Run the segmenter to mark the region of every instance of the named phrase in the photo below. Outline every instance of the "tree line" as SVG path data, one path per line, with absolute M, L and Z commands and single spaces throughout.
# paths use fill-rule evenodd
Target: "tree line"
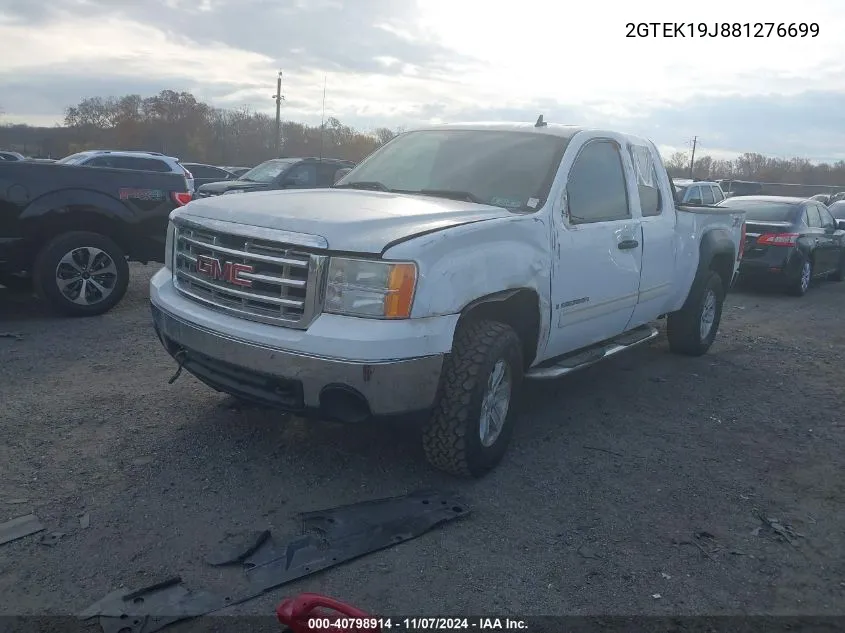
M 277 156 L 274 117 L 245 108 L 235 109 L 216 108 L 195 98 L 191 93 L 163 90 L 157 95 L 146 97 L 134 94 L 117 97 L 89 97 L 66 109 L 63 126 L 35 127 L 24 125 L 0 125 L 0 149 L 18 151 L 32 157 L 56 158 L 87 149 L 112 149 L 157 151 L 178 157 L 185 162 L 199 162 L 221 165 L 251 166 Z M 781 159 L 768 157 L 758 153 L 745 153 L 733 160 L 718 160 L 706 155 L 696 158 L 692 173 L 693 177 L 707 180 L 734 179 L 773 183 L 794 183 L 817 187 L 845 187 L 845 161 L 815 164 L 804 158 Z M 358 131 L 331 117 L 320 127 L 284 120 L 281 125 L 281 156 L 322 156 L 358 161 L 399 133 L 386 127 L 367 132 Z M 690 177 L 689 155 L 677 151 L 666 160 L 666 165 L 673 177 Z
M 717 180 L 728 179 L 754 181 L 764 183 L 778 183 L 804 185 L 820 188 L 828 187 L 845 190 L 845 161 L 841 160 L 831 163 L 821 163 L 815 164 L 804 158 L 785 159 L 768 157 L 758 153 L 745 153 L 733 160 L 719 160 L 707 155 L 695 159 L 691 177 L 703 180 Z M 675 152 L 666 162 L 666 166 L 671 175 L 676 178 L 690 178 L 690 156 L 683 152 Z
M 197 162 L 220 165 L 252 166 L 277 156 L 275 118 L 248 108 L 232 109 L 216 108 L 195 98 L 191 93 L 165 90 L 149 98 L 134 94 L 117 97 L 88 97 L 65 110 L 64 125 L 50 128 L 21 125 L 0 126 L 0 147 L 40 158 L 56 158 L 87 149 L 140 150 L 155 151 L 178 157 L 184 162 Z M 358 131 L 331 117 L 320 127 L 289 121 L 281 122 L 281 156 L 323 156 L 358 161 L 395 136 L 396 132 L 387 128 L 380 128 L 368 133 Z

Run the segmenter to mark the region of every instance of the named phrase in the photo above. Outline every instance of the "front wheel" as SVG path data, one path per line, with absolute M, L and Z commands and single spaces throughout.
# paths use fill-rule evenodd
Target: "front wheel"
M 514 401 L 523 380 L 522 346 L 519 338 L 512 328 L 505 324 L 493 321 L 479 321 L 460 326 L 451 353 L 445 362 L 441 390 L 438 402 L 423 430 L 423 448 L 429 462 L 438 469 L 453 475 L 468 477 L 481 477 L 495 467 L 504 456 L 512 435 L 516 416 Z
M 702 281 L 695 282 L 690 296 L 684 306 L 680 310 L 670 314 L 667 320 L 667 333 L 670 349 L 674 353 L 692 356 L 700 356 L 707 352 L 715 339 L 720 323 L 725 295 L 721 278 L 711 270 Z
M 123 297 L 128 287 L 129 269 L 124 252 L 113 240 L 100 234 L 79 231 L 67 233 L 56 237 L 43 248 L 36 261 L 34 275 L 38 292 L 56 311 L 69 316 L 92 316 L 102 314 L 114 307 Z

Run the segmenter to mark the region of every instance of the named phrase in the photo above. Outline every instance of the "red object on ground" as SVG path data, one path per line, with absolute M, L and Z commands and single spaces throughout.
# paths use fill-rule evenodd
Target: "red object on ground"
M 368 614 L 356 608 L 329 597 L 313 593 L 303 593 L 294 597 L 285 599 L 276 609 L 278 619 L 282 625 L 288 627 L 294 633 L 309 633 L 319 631 L 329 633 L 341 633 L 380 632 L 379 621 L 377 617 Z

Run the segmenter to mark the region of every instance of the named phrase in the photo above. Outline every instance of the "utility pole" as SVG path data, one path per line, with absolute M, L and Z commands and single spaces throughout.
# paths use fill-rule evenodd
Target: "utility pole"
M 272 98 L 276 101 L 275 126 L 275 141 L 274 145 L 275 149 L 276 157 L 280 157 L 281 153 L 281 119 L 280 117 L 281 103 L 284 98 L 281 93 L 282 71 L 278 71 L 276 95 L 275 93 Z
M 321 125 L 320 140 L 320 150 L 319 159 L 322 160 L 323 152 L 324 136 L 325 114 L 326 85 L 326 76 L 324 76 L 324 85 L 322 105 Z
M 697 144 L 697 136 L 695 136 L 693 140 L 691 160 L 690 164 L 689 173 L 689 178 L 692 179 L 694 178 L 693 172 L 694 168 L 695 152 Z

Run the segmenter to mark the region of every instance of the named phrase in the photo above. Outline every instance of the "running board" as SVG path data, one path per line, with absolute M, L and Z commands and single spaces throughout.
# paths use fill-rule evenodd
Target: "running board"
M 659 331 L 650 325 L 643 325 L 608 341 L 574 354 L 563 357 L 549 364 L 540 365 L 527 371 L 525 377 L 529 379 L 541 380 L 546 379 L 555 379 L 594 364 L 618 353 L 654 339 L 659 335 Z

